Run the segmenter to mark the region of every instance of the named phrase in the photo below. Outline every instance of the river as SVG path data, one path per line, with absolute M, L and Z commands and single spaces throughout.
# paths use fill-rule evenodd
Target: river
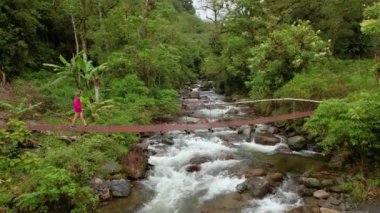
M 283 142 L 273 146 L 261 145 L 247 140 L 247 136 L 238 133 L 238 131 L 224 128 L 210 130 L 200 130 L 187 134 L 183 132 L 176 131 L 165 133 L 164 137 L 169 138 L 174 142 L 173 146 L 161 143 L 162 136 L 158 135 L 145 139 L 149 144 L 149 148 L 154 155 L 150 156 L 149 161 L 153 166 L 146 179 L 136 182 L 131 197 L 111 202 L 108 206 L 101 208 L 99 212 L 112 212 L 169 213 L 176 212 L 180 213 L 205 212 L 231 212 L 280 213 L 303 204 L 302 198 L 297 193 L 293 177 L 306 171 L 312 166 L 314 170 L 319 170 L 325 167 L 324 162 L 311 157 L 308 151 L 295 152 L 284 154 L 278 152 L 279 148 L 288 146 Z M 193 88 L 193 92 L 200 94 L 199 99 L 184 99 L 188 110 L 177 121 L 182 122 L 213 121 L 220 119 L 228 119 L 248 116 L 249 110 L 245 107 L 236 107 L 223 101 L 224 97 L 217 94 L 212 90 L 208 91 L 200 91 L 199 86 Z M 237 199 L 236 186 L 246 181 L 246 177 L 242 171 L 248 168 L 264 168 L 270 171 L 282 172 L 286 178 L 270 193 L 261 198 Z M 201 161 L 192 173 L 188 171 L 193 161 Z M 206 104 L 217 104 L 223 104 L 210 109 Z

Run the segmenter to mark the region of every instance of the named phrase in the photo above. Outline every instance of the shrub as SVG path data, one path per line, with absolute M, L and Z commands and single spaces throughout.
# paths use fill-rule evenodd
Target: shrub
M 354 94 L 347 98 L 338 100 L 330 100 L 322 103 L 311 118 L 306 122 L 305 127 L 312 136 L 321 136 L 325 139 L 318 144 L 328 153 L 329 153 L 335 150 L 347 149 L 352 153 L 352 157 L 359 159 L 363 169 L 366 164 L 367 154 L 371 151 L 379 151 L 380 147 L 380 95 L 379 90 L 374 90 L 376 91 Z

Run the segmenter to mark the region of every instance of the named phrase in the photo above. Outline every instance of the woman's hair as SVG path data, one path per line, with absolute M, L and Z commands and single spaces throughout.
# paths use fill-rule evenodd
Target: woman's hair
M 81 91 L 76 91 L 75 93 L 75 97 L 80 97 L 81 93 Z

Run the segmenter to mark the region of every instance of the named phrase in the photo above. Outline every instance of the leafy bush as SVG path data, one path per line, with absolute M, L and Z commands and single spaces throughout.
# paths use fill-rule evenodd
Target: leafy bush
M 356 157 L 360 162 L 363 167 L 366 165 L 367 153 L 374 150 L 375 154 L 380 148 L 380 94 L 378 89 L 372 92 L 365 92 L 353 95 L 347 98 L 338 100 L 330 100 L 322 103 L 311 118 L 306 122 L 305 127 L 312 136 L 321 136 L 325 139 L 318 144 L 323 147 L 328 154 L 334 150 L 346 149 L 352 152 L 352 157 Z
M 33 170 L 25 188 L 25 192 L 16 199 L 16 203 L 17 207 L 24 211 L 49 212 L 66 212 L 69 210 L 73 210 L 73 212 L 84 212 L 88 211 L 90 207 L 94 206 L 98 199 L 93 195 L 92 190 L 88 187 L 84 187 L 75 182 L 72 175 L 67 170 L 50 166 L 44 166 L 40 168 Z

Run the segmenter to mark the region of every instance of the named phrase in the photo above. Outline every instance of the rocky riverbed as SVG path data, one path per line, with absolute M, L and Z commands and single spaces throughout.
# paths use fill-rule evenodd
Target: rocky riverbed
M 161 135 L 153 135 L 142 140 L 123 160 L 122 165 L 116 166 L 105 165 L 112 180 L 105 181 L 97 179 L 91 180 L 91 185 L 99 195 L 101 199 L 108 202 L 106 206 L 99 208 L 97 212 L 243 212 L 255 212 L 260 213 L 275 212 L 340 212 L 356 208 L 340 185 L 347 179 L 341 174 L 333 171 L 329 171 L 325 157 L 321 155 L 314 146 L 321 138 L 311 138 L 300 130 L 291 125 L 272 125 L 242 126 L 236 129 L 230 129 L 222 128 L 210 130 L 199 130 L 192 132 L 168 132 Z M 215 93 L 209 82 L 202 82 L 192 86 L 182 93 L 183 114 L 176 122 L 188 123 L 207 122 L 230 119 L 245 118 L 252 116 L 252 108 L 245 106 L 238 106 L 224 101 L 224 97 Z M 119 197 L 119 195 L 128 197 L 109 201 L 112 197 Z M 123 178 L 133 179 L 131 183 Z M 150 170 L 144 174 L 149 166 Z M 218 104 L 212 106 L 208 104 Z

